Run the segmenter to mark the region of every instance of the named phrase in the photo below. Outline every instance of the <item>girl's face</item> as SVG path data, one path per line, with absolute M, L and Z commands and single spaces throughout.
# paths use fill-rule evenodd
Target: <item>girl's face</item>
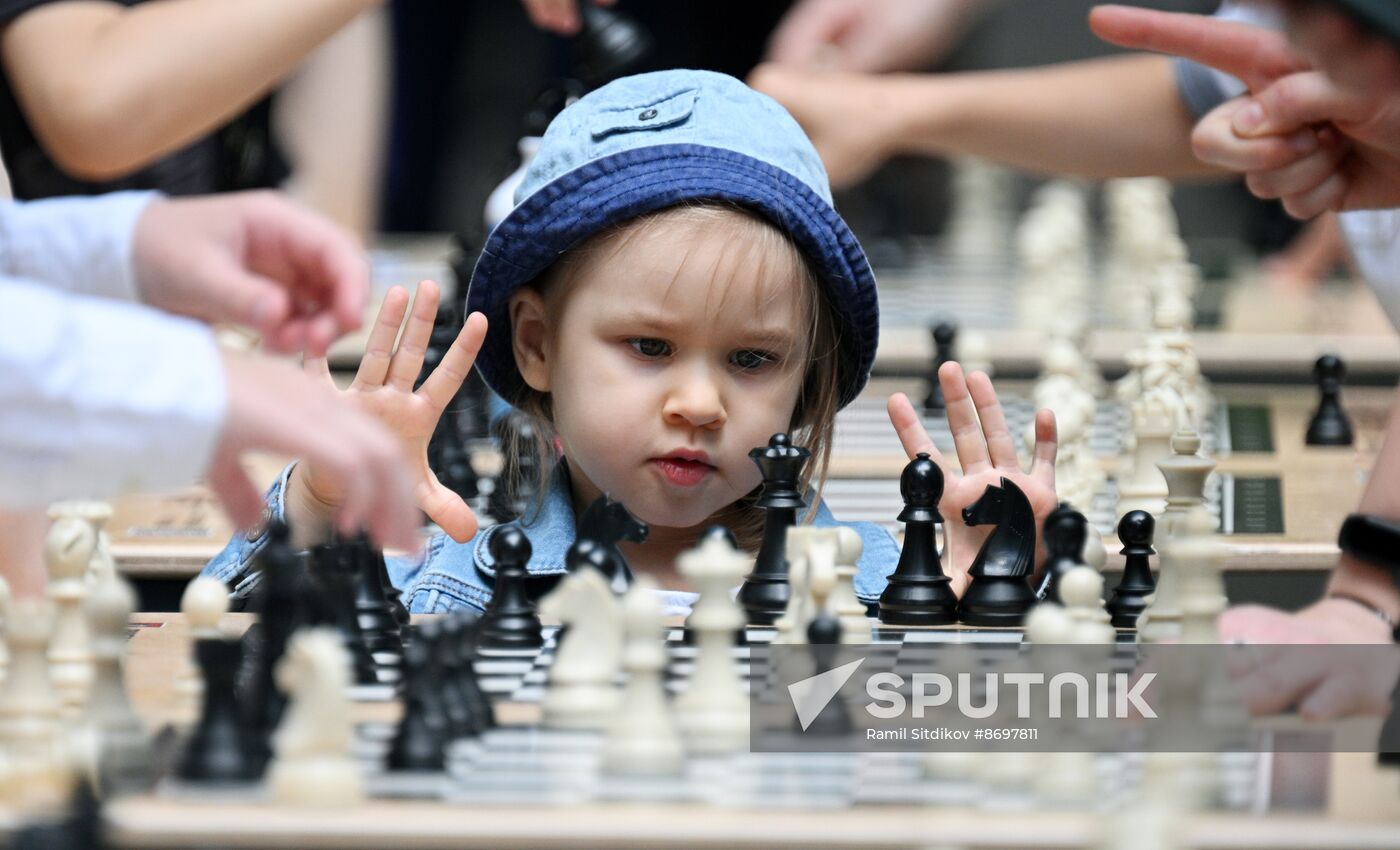
M 791 250 L 773 251 L 775 236 L 735 212 L 706 226 L 663 216 L 634 231 L 627 228 L 578 258 L 557 292 L 545 297 L 527 287 L 512 297 L 511 310 L 516 360 L 528 385 L 551 395 L 554 423 L 572 472 L 576 499 L 583 504 L 605 491 L 625 504 L 635 516 L 656 527 L 694 528 L 759 485 L 761 476 L 748 454 L 775 433 L 789 430 L 808 359 L 801 262 Z

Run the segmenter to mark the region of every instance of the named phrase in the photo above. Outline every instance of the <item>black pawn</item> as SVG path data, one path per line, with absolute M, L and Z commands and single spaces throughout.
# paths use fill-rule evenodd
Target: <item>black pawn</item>
M 529 649 L 544 646 L 543 629 L 526 587 L 528 579 L 527 565 L 532 553 L 531 543 L 519 526 L 512 524 L 499 528 L 491 537 L 489 548 L 496 570 L 493 594 L 480 627 L 479 648 L 484 649 Z
M 749 454 L 761 471 L 764 482 L 755 506 L 766 511 L 763 536 L 752 573 L 746 578 L 737 598 L 746 611 L 749 624 L 772 625 L 785 611 L 790 594 L 785 547 L 787 529 L 795 524 L 798 510 L 807 507 L 799 488 L 801 471 L 811 453 L 806 448 L 793 446 L 785 433 L 772 435 L 767 446 L 753 449 Z
M 1346 370 L 1344 362 L 1337 355 L 1327 354 L 1318 358 L 1313 371 L 1320 393 L 1319 405 L 1308 425 L 1305 441 L 1309 446 L 1349 446 L 1353 444 L 1354 438 L 1352 426 L 1340 402 L 1340 389 Z
M 1083 565 L 1082 556 L 1088 533 L 1088 522 L 1084 515 L 1073 509 L 1067 502 L 1063 502 L 1046 517 L 1043 527 L 1047 556 L 1044 573 L 1036 593 L 1039 600 L 1062 604 L 1058 591 L 1059 583 L 1064 574 L 1076 567 Z
M 840 646 L 841 628 L 839 619 L 828 612 L 822 612 L 808 625 L 807 636 L 815 671 L 822 672 L 833 669 L 836 665 L 836 659 Z M 833 737 L 848 735 L 852 730 L 852 721 L 844 700 L 838 692 L 810 723 L 805 731 L 808 736 Z
M 942 365 L 954 359 L 954 347 L 957 330 L 956 326 L 947 322 L 940 322 L 931 328 L 930 332 L 933 340 L 935 352 L 930 373 L 928 377 L 929 389 L 923 404 L 926 413 L 942 413 L 945 409 L 945 401 L 938 374 Z
M 202 710 L 196 726 L 187 743 L 177 767 L 178 778 L 191 783 L 228 784 L 255 782 L 260 776 L 265 763 L 256 737 L 245 721 L 235 691 L 235 685 L 243 657 L 243 644 L 236 639 L 204 638 L 195 642 L 195 656 L 200 668 L 203 684 Z
M 315 586 L 312 590 L 311 606 L 314 612 L 312 625 L 325 625 L 334 628 L 340 635 L 342 644 L 350 656 L 356 683 L 361 685 L 380 684 L 373 658 L 367 645 L 357 617 L 355 596 L 356 566 L 353 562 L 353 547 L 334 543 L 315 547 L 311 553 L 309 572 Z
M 375 664 L 379 680 L 391 683 L 397 682 L 401 674 L 403 643 L 401 631 L 394 607 L 383 582 L 387 570 L 382 552 L 372 546 L 367 536 L 361 535 L 348 548 L 347 556 L 356 569 L 355 596 L 355 614 L 364 644 Z
M 401 593 L 397 587 L 393 584 L 388 572 L 386 560 L 382 556 L 377 559 L 377 564 L 380 571 L 380 585 L 384 589 L 385 597 L 395 621 L 398 626 L 401 638 L 407 635 L 410 625 L 410 613 L 402 601 Z
M 53 820 L 43 819 L 26 824 L 22 821 L 12 830 L 8 841 L 4 846 L 12 850 L 106 850 L 112 846 L 106 839 L 104 818 L 101 803 L 90 781 L 85 779 L 77 782 L 65 812 Z
M 491 728 L 496 725 L 492 706 L 479 684 L 473 661 L 477 657 L 482 626 L 484 621 L 471 610 L 463 609 L 454 615 L 459 622 L 459 655 L 467 661 L 459 669 L 457 675 L 457 685 L 472 717 L 474 727 L 479 731 Z
M 1106 607 L 1111 616 L 1112 625 L 1118 628 L 1134 628 L 1140 615 L 1148 605 L 1147 599 L 1155 591 L 1155 584 L 1148 560 L 1155 552 L 1152 546 L 1155 524 L 1153 516 L 1146 511 L 1136 510 L 1127 513 L 1120 520 L 1116 533 L 1123 544 L 1121 552 L 1125 557 L 1125 565 L 1122 577 Z
M 944 489 L 944 473 L 927 453 L 920 452 L 904 469 L 900 481 L 900 490 L 905 506 L 897 520 L 906 524 L 904 542 L 898 564 L 879 600 L 879 620 L 891 625 L 931 626 L 952 623 L 957 620 L 957 599 L 943 570 L 936 544 L 935 525 L 943 521 L 937 507 Z
M 442 630 L 438 621 L 427 621 L 414 628 L 412 636 L 405 648 L 404 667 L 403 713 L 388 752 L 385 765 L 389 771 L 438 772 L 445 770 L 445 748 L 448 738 L 448 723 L 438 682 L 443 672 L 438 650 Z
M 450 741 L 473 736 L 479 733 L 480 728 L 473 714 L 471 703 L 461 687 L 462 669 L 470 667 L 472 659 L 462 655 L 462 622 L 455 616 L 446 616 L 441 623 L 441 633 L 436 645 L 441 669 L 438 687 L 447 724 L 446 738 Z
M 275 668 L 284 654 L 290 636 L 299 624 L 299 600 L 304 559 L 291 548 L 290 529 L 281 520 L 271 520 L 266 532 L 268 540 L 258 557 L 259 579 L 257 597 L 258 624 L 247 633 L 245 641 L 251 667 L 251 673 L 242 700 L 249 730 L 253 735 L 264 760 L 271 758 L 271 737 L 280 721 L 287 699 L 275 683 Z

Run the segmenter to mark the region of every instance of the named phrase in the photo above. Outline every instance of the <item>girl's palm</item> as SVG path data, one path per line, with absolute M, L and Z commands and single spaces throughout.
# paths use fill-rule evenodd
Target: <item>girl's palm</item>
M 908 397 L 898 392 L 888 400 L 888 414 L 907 456 L 912 459 L 920 452 L 927 452 L 944 472 L 945 486 L 939 509 L 944 521 L 945 536 L 944 567 L 951 578 L 954 590 L 960 595 L 968 582 L 967 571 L 981 546 L 993 529 L 989 526 L 968 527 L 963 521 L 961 511 L 981 497 L 987 486 L 1000 486 L 1003 477 L 1013 482 L 1024 492 L 1035 514 L 1038 527 L 1057 504 L 1054 469 L 1057 441 L 1054 414 L 1044 409 L 1036 415 L 1036 444 L 1030 472 L 1021 471 L 1015 444 L 990 379 L 980 371 L 965 377 L 960 365 L 952 361 L 940 368 L 938 377 L 945 396 L 948 420 L 962 473 L 951 467 L 933 443 Z M 1037 564 L 1044 560 L 1043 542 L 1037 536 Z
M 353 382 L 343 393 L 359 406 L 376 417 L 396 435 L 413 469 L 415 498 L 422 511 L 456 541 L 463 542 L 475 535 L 477 520 L 462 498 L 439 482 L 428 463 L 427 448 L 441 415 L 469 372 L 486 334 L 487 321 L 480 313 L 471 314 L 439 365 L 415 392 L 414 385 L 422 366 L 437 313 L 439 289 L 432 281 L 422 281 L 417 290 L 409 318 L 396 347 L 394 343 L 408 306 L 408 294 L 401 286 L 389 289 L 367 341 L 365 353 Z M 320 501 L 335 505 L 340 499 L 332 481 L 312 467 L 305 470 L 305 483 Z M 325 357 L 306 360 L 306 370 L 332 382 Z

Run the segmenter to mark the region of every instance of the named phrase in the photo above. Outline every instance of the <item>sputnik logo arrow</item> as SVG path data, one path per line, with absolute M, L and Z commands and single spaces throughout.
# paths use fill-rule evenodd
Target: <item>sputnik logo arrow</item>
M 865 657 L 856 660 L 789 685 L 788 690 L 802 729 L 806 731 L 810 725 L 835 696 L 863 662 Z

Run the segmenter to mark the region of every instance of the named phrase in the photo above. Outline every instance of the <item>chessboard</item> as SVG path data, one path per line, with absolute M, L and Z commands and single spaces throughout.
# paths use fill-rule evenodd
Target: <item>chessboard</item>
M 1347 277 L 1326 279 L 1313 289 L 1288 288 L 1270 280 L 1257 261 L 1240 246 L 1192 243 L 1192 254 L 1206 256 L 1207 273 L 1196 299 L 1194 345 L 1206 376 L 1265 378 L 1283 374 L 1304 381 L 1317 355 L 1334 352 L 1348 362 L 1352 375 L 1394 379 L 1400 372 L 1400 339 L 1376 298 L 1362 281 Z M 1008 243 L 1007 254 L 977 258 L 952 258 L 933 244 L 905 250 L 898 263 L 876 265 L 880 301 L 882 339 L 875 370 L 884 374 L 917 374 L 931 361 L 933 352 L 928 328 L 945 321 L 982 334 L 993 365 L 1005 374 L 1030 375 L 1038 371 L 1042 334 L 1027 329 L 1016 310 L 1024 277 L 1011 253 L 1015 247 Z M 1102 280 L 1092 282 L 1089 315 L 1092 331 L 1087 352 L 1107 371 L 1116 373 L 1127 367 L 1123 356 L 1140 342 L 1141 334 L 1115 327 L 1103 307 Z
M 1090 811 L 1049 804 L 1032 790 L 1002 789 L 925 777 L 919 753 L 741 753 L 724 757 L 690 758 L 682 776 L 641 782 L 607 775 L 600 769 L 602 737 L 597 733 L 551 730 L 539 726 L 538 686 L 528 682 L 536 670 L 547 674 L 551 642 L 507 673 L 491 659 L 478 663 L 482 686 L 492 694 L 498 726 L 473 739 L 452 744 L 444 774 L 391 776 L 379 768 L 388 729 L 397 721 L 396 705 L 379 701 L 357 704 L 355 758 L 366 767 L 369 798 L 351 810 L 275 806 L 264 790 L 224 791 L 163 785 L 154 795 L 115 801 L 104 812 L 114 847 L 163 846 L 409 848 L 529 846 L 558 847 L 598 846 L 644 848 L 682 835 L 678 847 L 770 847 L 780 837 L 794 846 L 908 848 L 927 846 L 930 834 L 964 847 L 1094 847 L 1104 812 L 1133 795 L 1142 774 L 1142 756 L 1109 754 L 1094 758 L 1096 781 L 1102 792 Z M 1393 803 L 1400 777 L 1378 768 L 1368 754 L 1258 754 L 1219 756 L 1221 792 L 1210 808 L 1182 825 L 1194 847 L 1393 847 L 1400 830 Z M 171 693 L 176 672 L 189 652 L 189 631 L 180 615 L 137 614 L 144 624 L 130 641 L 127 674 L 132 700 L 151 728 L 188 726 Z M 893 630 L 877 627 L 877 644 L 931 648 L 969 642 L 993 655 L 1020 647 L 1020 631 L 958 628 Z M 668 635 L 668 687 L 673 693 L 685 689 L 687 650 L 674 623 Z M 253 621 L 250 615 L 228 614 L 220 625 L 234 634 Z M 761 646 L 768 630 L 751 629 L 749 639 Z M 735 650 L 735 668 L 744 669 L 746 652 Z
M 1306 425 L 1318 402 L 1315 388 L 1219 383 L 1212 385 L 1217 404 L 1201 434 L 1204 454 L 1217 461 L 1217 468 L 1207 483 L 1207 506 L 1216 517 L 1230 551 L 1229 570 L 1330 570 L 1338 554 L 1334 543 L 1337 527 L 1359 499 L 1376 454 L 1395 395 L 1391 388 L 1346 387 L 1342 402 L 1353 422 L 1356 444 L 1347 448 L 1322 448 L 1305 446 Z M 904 391 L 918 407 L 927 391 L 926 380 L 877 377 L 863 395 L 838 415 L 835 446 L 823 495 L 835 515 L 844 519 L 873 521 L 897 531 L 893 518 L 899 513 L 898 477 L 907 461 L 885 413 L 885 403 L 891 393 Z M 1115 472 L 1130 429 L 1126 412 L 1117 400 L 1100 400 L 1088 441 L 1108 477 L 1090 505 L 1080 507 L 1105 538 L 1111 565 L 1118 549 L 1112 534 L 1117 521 Z M 1019 441 L 1034 413 L 1026 382 L 997 381 L 999 396 L 1014 438 Z M 951 460 L 955 456 L 945 417 L 939 413 L 923 413 L 924 424 L 939 450 Z

